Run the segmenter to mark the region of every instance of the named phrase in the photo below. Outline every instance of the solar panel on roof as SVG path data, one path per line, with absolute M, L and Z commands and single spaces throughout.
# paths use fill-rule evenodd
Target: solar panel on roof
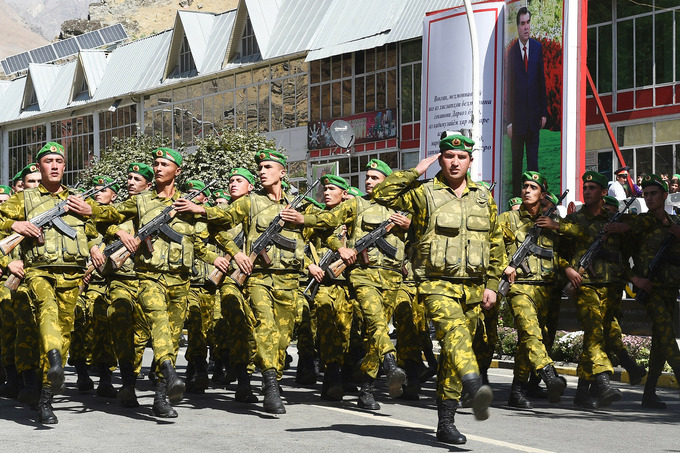
M 99 31 L 105 43 L 112 43 L 123 40 L 127 39 L 127 35 L 122 25 L 120 23 L 115 25 L 111 26 L 100 29 Z
M 89 49 L 98 47 L 103 45 L 104 43 L 101 37 L 97 31 L 91 32 L 80 35 L 76 37 L 76 39 L 82 49 Z
M 55 42 L 53 45 L 55 51 L 58 57 L 61 58 L 78 53 L 79 49 L 78 43 L 75 38 L 71 38 L 64 40 Z
M 57 59 L 56 54 L 51 44 L 47 46 L 44 46 L 30 51 L 31 58 L 34 63 L 43 63 L 53 61 Z
M 1 65 L 2 63 L 3 70 L 6 75 L 10 74 L 11 73 L 8 65 L 6 60 L 2 60 L 0 63 Z
M 10 74 L 26 69 L 32 61 L 28 52 L 23 53 L 19 54 L 9 57 L 5 60 L 9 66 Z

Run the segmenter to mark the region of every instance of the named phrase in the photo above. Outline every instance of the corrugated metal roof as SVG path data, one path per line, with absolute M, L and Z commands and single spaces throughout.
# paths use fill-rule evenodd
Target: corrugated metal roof
M 82 70 L 88 86 L 88 90 L 90 97 L 94 95 L 104 75 L 107 64 L 107 56 L 105 50 L 81 50 L 78 57 L 78 70 Z
M 0 95 L 2 95 L 8 89 L 11 84 L 11 81 L 4 80 L 0 80 Z
M 208 13 L 195 13 L 184 11 L 178 11 L 178 18 L 182 24 L 183 31 L 187 38 L 193 59 L 199 74 L 203 72 L 204 61 L 206 57 L 209 38 L 215 21 L 215 15 Z M 179 45 L 181 48 L 182 37 L 175 33 L 172 46 Z M 179 40 L 178 44 L 175 40 Z
M 9 86 L 1 96 L 0 94 L 0 104 L 2 107 L 0 110 L 0 123 L 10 121 L 18 117 L 21 110 L 21 104 L 23 99 L 23 95 L 28 78 L 26 76 L 12 80 Z
M 77 64 L 75 60 L 57 67 L 59 70 L 53 84 L 53 88 L 48 98 L 44 104 L 40 104 L 40 112 L 45 112 L 59 110 L 67 107 L 70 101 L 71 89 Z M 28 113 L 24 116 L 32 116 L 36 113 L 28 114 Z
M 265 51 L 260 47 L 264 59 L 268 59 L 301 52 L 309 49 L 314 39 L 327 10 L 334 0 L 298 0 L 284 2 L 280 8 L 276 26 L 272 35 L 270 44 Z
M 27 74 L 29 81 L 26 86 L 23 105 L 24 107 L 28 107 L 33 90 L 35 92 L 39 107 L 43 106 L 49 96 L 61 67 L 47 64 L 38 64 L 30 63 Z
M 278 21 L 279 11 L 285 0 L 245 0 L 248 12 L 256 37 L 258 45 L 262 55 L 267 54 L 269 48 L 272 43 L 273 33 L 276 27 Z
M 423 21 L 427 12 L 432 12 L 455 7 L 463 5 L 463 0 L 423 0 L 419 1 L 406 1 L 402 7 L 400 15 L 389 35 L 387 42 L 390 43 L 403 41 L 420 37 L 423 35 Z M 473 0 L 472 3 L 478 3 L 485 0 Z
M 209 73 L 216 72 L 222 69 L 222 65 L 230 36 L 235 22 L 236 14 L 236 10 L 232 10 L 216 17 L 207 46 L 206 58 L 203 63 L 203 73 Z

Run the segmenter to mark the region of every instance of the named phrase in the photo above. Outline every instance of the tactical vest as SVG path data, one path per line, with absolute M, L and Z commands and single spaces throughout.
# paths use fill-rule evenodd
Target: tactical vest
M 149 253 L 144 243 L 140 244 L 140 248 L 135 255 L 135 266 L 137 270 L 152 272 L 168 272 L 184 274 L 191 273 L 194 261 L 194 251 L 192 237 L 194 233 L 194 226 L 186 221 L 180 216 L 175 216 L 168 225 L 178 233 L 182 235 L 181 245 L 171 241 L 161 233 L 153 242 L 153 252 Z M 145 192 L 137 196 L 137 208 L 140 228 L 147 224 L 158 215 L 172 202 L 165 204 L 157 198 L 153 198 L 153 192 Z
M 471 189 L 466 196 L 458 198 L 447 189 L 435 190 L 431 179 L 422 185 L 426 196 L 429 221 L 426 230 L 415 246 L 415 255 L 413 266 L 417 280 L 433 278 L 472 279 L 481 279 L 485 276 L 490 258 L 490 244 L 489 191 L 481 187 L 476 190 Z
M 671 225 L 663 225 L 654 218 L 654 228 L 646 233 L 639 252 L 635 254 L 635 265 L 636 271 L 640 270 L 639 275 L 651 279 L 656 286 L 667 288 L 680 288 L 680 241 L 676 239 L 672 240 L 670 247 L 668 247 L 654 275 L 647 275 L 649 265 L 654 258 L 666 236 Z M 674 224 L 679 222 L 678 215 L 669 215 L 670 219 Z M 639 214 L 647 216 L 652 214 Z
M 201 259 L 194 259 L 194 266 L 192 270 L 191 285 L 205 285 L 207 278 L 214 269 L 213 265 L 207 263 Z M 210 251 L 220 254 L 217 246 L 209 237 L 204 240 L 204 246 Z M 209 229 L 207 223 L 203 221 L 198 221 L 194 226 L 195 232 L 197 235 Z M 196 240 L 199 240 L 197 236 Z
M 395 211 L 386 207 L 361 197 L 357 197 L 357 216 L 353 230 L 348 242 L 348 247 L 353 249 L 358 240 L 375 229 L 383 222 L 389 219 Z M 395 259 L 390 258 L 382 253 L 378 247 L 370 247 L 367 251 L 371 267 L 378 267 L 401 271 L 402 266 L 405 255 L 405 246 L 403 240 L 391 231 L 384 237 L 385 241 L 393 246 L 397 251 Z
M 280 235 L 295 241 L 295 247 L 291 250 L 280 247 L 276 244 L 272 244 L 267 251 L 271 262 L 268 266 L 259 255 L 254 264 L 255 269 L 271 271 L 275 270 L 302 271 L 304 264 L 304 240 L 302 234 L 302 227 L 285 223 Z M 251 205 L 250 212 L 251 223 L 246 240 L 249 254 L 253 243 L 269 226 L 285 205 L 271 200 L 267 195 L 259 192 L 250 194 Z
M 21 246 L 24 253 L 24 262 L 26 267 L 49 266 L 75 266 L 84 267 L 89 254 L 88 239 L 85 233 L 85 220 L 68 213 L 60 217 L 65 223 L 76 230 L 76 239 L 71 239 L 54 228 L 43 228 L 44 244 L 40 245 L 36 239 L 30 239 L 27 244 Z M 55 207 L 62 200 L 49 194 L 42 194 L 38 188 L 32 188 L 24 190 L 25 211 L 26 219 L 29 220 Z
M 557 275 L 555 271 L 557 259 L 556 253 L 554 250 L 554 243 L 555 235 L 553 231 L 544 228 L 537 240 L 537 246 L 554 252 L 553 258 L 545 258 L 532 254 L 527 257 L 527 262 L 530 273 L 527 275 L 521 267 L 516 268 L 517 275 L 516 282 L 540 282 L 551 283 L 556 279 Z M 507 254 L 509 261 L 517 249 L 523 242 L 531 229 L 535 223 L 528 217 L 521 217 L 520 211 L 508 211 L 500 215 L 505 216 L 515 237 L 515 242 L 506 246 Z

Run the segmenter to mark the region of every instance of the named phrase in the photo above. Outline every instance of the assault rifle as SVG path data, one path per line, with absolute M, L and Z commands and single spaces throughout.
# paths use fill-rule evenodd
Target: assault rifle
M 148 223 L 139 229 L 135 238 L 138 245 L 144 242 L 149 252 L 153 252 L 153 241 L 161 234 L 171 241 L 180 244 L 182 240 L 183 235 L 171 228 L 169 224 L 176 215 L 174 204 L 168 206 Z M 111 264 L 114 269 L 119 269 L 132 254 L 123 244 L 122 240 L 118 239 L 105 247 L 103 253 L 106 258 L 111 261 Z M 205 186 L 203 190 L 182 195 L 182 199 L 192 200 L 207 189 L 216 184 L 217 180 L 213 180 Z M 90 262 L 85 274 L 86 275 L 94 271 L 94 267 Z
M 211 283 L 216 287 L 220 285 L 223 280 L 225 274 L 215 267 L 214 269 L 207 278 L 207 281 Z M 242 230 L 234 239 L 234 242 L 239 249 L 243 248 L 244 238 L 244 234 Z M 230 264 L 232 257 L 228 255 L 224 256 Z
M 582 276 L 587 271 L 591 271 L 592 275 L 592 264 L 596 257 L 601 253 L 608 234 L 603 227 L 600 231 L 595 239 L 579 261 L 578 273 Z M 626 201 L 624 208 L 611 217 L 611 218 L 607 224 L 616 223 L 635 200 L 636 198 L 632 197 Z M 576 289 L 569 281 L 563 288 L 564 294 L 571 298 L 575 296 Z
M 355 250 L 358 255 L 361 255 L 362 259 L 366 265 L 370 264 L 370 260 L 368 256 L 368 249 L 375 246 L 385 255 L 392 259 L 396 258 L 397 249 L 387 242 L 383 237 L 396 225 L 389 219 L 380 224 L 377 228 L 359 239 L 355 244 Z M 336 251 L 336 260 L 328 266 L 327 275 L 331 278 L 336 278 L 346 269 L 347 265 L 339 256 Z M 408 213 L 402 212 L 398 214 L 405 215 Z
M 657 272 L 659 267 L 664 260 L 668 251 L 675 241 L 675 237 L 673 234 L 669 233 L 664 239 L 652 260 L 649 264 L 647 269 L 646 278 L 651 279 Z M 635 299 L 638 303 L 644 304 L 649 294 L 644 290 L 640 288 L 636 294 Z
M 331 264 L 339 258 L 339 254 L 331 250 L 327 250 L 326 252 L 319 261 L 318 265 L 331 280 L 337 277 L 335 276 L 331 277 L 328 269 Z M 312 303 L 320 287 L 320 282 L 314 276 L 310 276 L 306 287 L 303 294 L 307 300 Z M 344 233 L 338 236 L 339 239 L 343 239 Z
M 553 251 L 538 246 L 537 242 L 543 228 L 534 224 L 525 237 L 525 239 L 515 252 L 510 260 L 509 267 L 520 268 L 528 275 L 531 273 L 528 265 L 527 258 L 532 255 L 536 255 L 542 258 L 552 259 L 554 255 Z M 503 274 L 499 283 L 498 292 L 501 296 L 507 296 L 510 285 L 507 274 Z M 565 198 L 569 191 L 567 188 L 558 199 L 557 204 L 552 206 L 541 215 L 548 217 L 552 216 L 561 202 Z
M 67 199 L 59 202 L 56 206 L 36 216 L 28 221 L 39 228 L 47 228 L 54 227 L 61 233 L 67 236 L 71 239 L 75 239 L 77 234 L 76 230 L 67 224 L 61 217 L 67 213 Z M 0 241 L 0 249 L 4 255 L 8 255 L 17 245 L 23 241 L 26 237 L 18 233 L 13 233 Z M 105 185 L 94 187 L 83 193 L 81 195 L 84 200 L 118 183 L 119 182 L 115 180 Z M 39 244 L 44 244 L 44 238 L 41 232 L 37 239 Z
M 296 246 L 296 241 L 285 237 L 280 234 L 285 223 L 281 218 L 280 212 L 273 220 L 264 232 L 253 242 L 249 256 L 251 263 L 254 263 L 258 256 L 261 256 L 267 265 L 272 262 L 267 253 L 267 249 L 274 244 L 280 247 L 290 250 L 294 250 Z M 286 208 L 296 209 L 315 188 L 321 182 L 318 178 L 307 190 L 304 194 L 298 194 Z M 230 276 L 240 288 L 244 283 L 248 275 L 243 273 L 239 267 Z

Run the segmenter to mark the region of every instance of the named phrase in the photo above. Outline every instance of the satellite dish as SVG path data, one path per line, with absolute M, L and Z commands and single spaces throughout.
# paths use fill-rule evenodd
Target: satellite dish
M 352 146 L 355 140 L 354 132 L 352 126 L 347 122 L 343 120 L 336 120 L 331 124 L 330 129 L 330 133 L 332 138 L 339 147 L 346 150 Z

